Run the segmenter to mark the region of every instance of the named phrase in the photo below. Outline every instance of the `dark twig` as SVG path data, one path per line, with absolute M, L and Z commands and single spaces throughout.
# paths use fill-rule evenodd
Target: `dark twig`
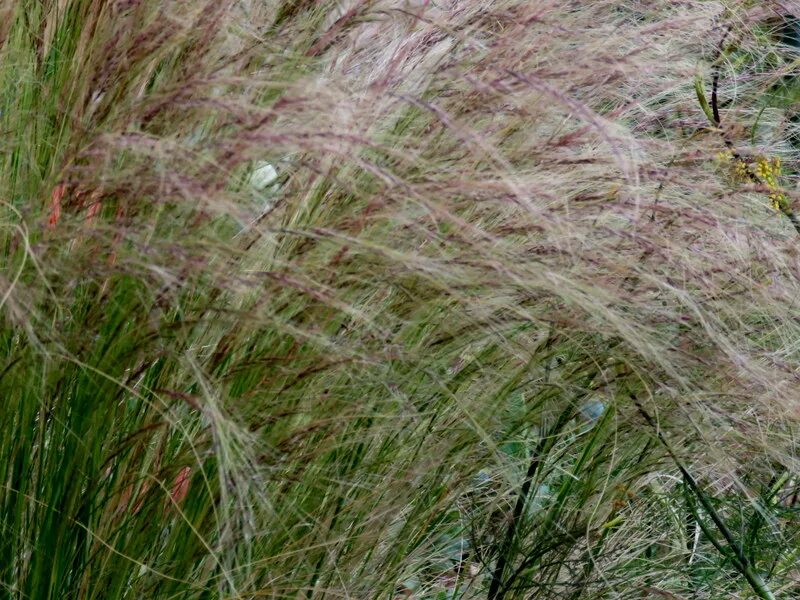
M 712 75 L 711 108 L 713 123 L 719 132 L 726 147 L 729 151 L 733 160 L 743 165 L 745 176 L 756 185 L 763 187 L 765 183 L 753 170 L 744 159 L 742 154 L 738 151 L 727 133 L 722 126 L 721 114 L 719 108 L 719 96 L 718 92 L 721 75 L 720 67 L 726 51 L 725 44 L 733 28 L 729 23 L 717 47 L 715 59 L 712 64 Z M 800 219 L 788 204 L 781 203 L 780 208 L 781 213 L 790 221 L 796 232 L 800 235 Z
M 502 600 L 505 596 L 507 588 L 504 584 L 503 577 L 513 552 L 513 548 L 519 526 L 526 507 L 532 483 L 550 446 L 554 443 L 553 438 L 560 430 L 574 415 L 574 409 L 571 407 L 561 413 L 558 421 L 549 433 L 543 435 L 535 449 L 522 484 L 500 548 L 497 562 L 493 573 L 487 598 L 491 600 Z
M 629 395 L 639 412 L 650 427 L 654 430 L 657 437 L 680 471 L 689 492 L 697 499 L 704 510 L 710 517 L 719 533 L 725 540 L 727 547 L 719 541 L 698 513 L 694 505 L 690 501 L 690 508 L 697 523 L 704 533 L 719 552 L 730 559 L 735 568 L 742 574 L 758 597 L 764 600 L 777 600 L 761 577 L 753 568 L 752 563 L 723 520 L 711 503 L 705 492 L 674 451 L 655 421 L 634 394 Z

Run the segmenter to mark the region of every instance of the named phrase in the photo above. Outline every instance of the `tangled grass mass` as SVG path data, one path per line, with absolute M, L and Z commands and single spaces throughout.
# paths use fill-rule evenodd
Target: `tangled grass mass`
M 791 0 L 0 0 L 0 600 L 386 599 L 395 600 L 800 599 L 800 5 Z

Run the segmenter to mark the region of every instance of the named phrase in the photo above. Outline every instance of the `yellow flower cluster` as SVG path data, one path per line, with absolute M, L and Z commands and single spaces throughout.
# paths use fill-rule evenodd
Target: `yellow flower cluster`
M 718 162 L 723 163 L 729 163 L 733 157 L 733 153 L 730 149 L 726 149 L 717 153 L 716 158 Z
M 771 191 L 768 196 L 772 207 L 776 210 L 785 211 L 789 205 L 787 197 L 780 191 L 779 178 L 782 173 L 782 168 L 780 158 L 776 157 L 769 159 L 763 156 L 757 157 L 752 167 L 740 157 L 735 158 L 732 150 L 726 149 L 716 154 L 716 159 L 719 164 L 727 166 L 731 171 L 734 178 L 738 181 L 746 181 L 754 176 Z
M 716 157 L 718 163 L 725 166 L 730 169 L 735 180 L 740 181 L 747 181 L 748 167 L 746 162 L 740 158 L 734 159 L 734 154 L 732 150 L 727 149 L 718 153 Z
M 788 201 L 785 195 L 778 190 L 780 188 L 778 179 L 782 172 L 780 157 L 775 157 L 770 160 L 760 155 L 756 160 L 755 167 L 755 174 L 759 179 L 770 191 L 768 196 L 771 202 L 772 207 L 776 210 L 782 210 L 788 207 Z
M 741 159 L 737 159 L 734 168 L 734 173 L 737 178 L 744 181 L 747 177 L 748 169 L 746 162 Z

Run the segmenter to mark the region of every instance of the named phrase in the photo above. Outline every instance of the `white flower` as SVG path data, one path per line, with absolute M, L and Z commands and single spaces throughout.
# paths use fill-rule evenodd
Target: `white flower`
M 257 161 L 249 181 L 251 187 L 257 191 L 263 191 L 277 180 L 278 174 L 274 166 L 270 163 L 266 161 Z
M 278 173 L 276 169 L 269 161 L 256 161 L 248 179 L 248 183 L 250 190 L 250 200 L 251 204 L 248 208 L 254 212 L 249 216 L 249 223 L 243 219 L 237 219 L 241 228 L 236 236 L 248 230 L 275 207 L 278 198 L 279 186 L 277 182 L 278 178 Z

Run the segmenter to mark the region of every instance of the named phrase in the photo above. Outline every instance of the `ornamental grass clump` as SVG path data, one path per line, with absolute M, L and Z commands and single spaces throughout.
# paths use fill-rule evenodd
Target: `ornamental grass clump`
M 796 202 L 797 149 L 790 138 L 796 59 L 773 21 L 789 18 L 783 3 L 481 0 L 223 1 L 7 0 L 0 5 L 0 246 L 3 250 L 0 388 L 0 596 L 19 599 L 394 598 L 790 598 L 798 595 L 797 444 L 798 237 L 792 222 L 769 208 L 772 193 L 787 217 Z M 749 160 L 758 180 L 730 178 L 714 158 L 725 152 Z M 751 132 L 766 103 L 775 127 L 775 147 L 757 147 Z

